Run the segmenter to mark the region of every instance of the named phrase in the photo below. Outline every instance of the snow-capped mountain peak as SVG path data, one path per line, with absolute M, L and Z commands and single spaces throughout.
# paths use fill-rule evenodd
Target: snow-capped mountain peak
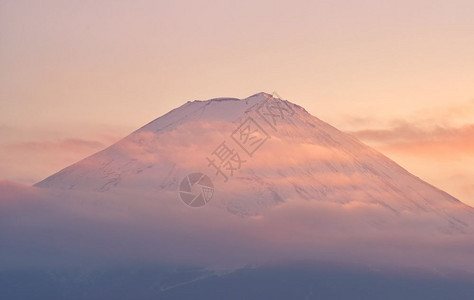
M 444 230 L 465 231 L 473 215 L 473 210 L 456 199 L 414 176 L 388 158 L 350 136 L 309 114 L 304 108 L 266 93 L 259 93 L 245 99 L 225 98 L 188 102 L 151 122 L 109 147 L 68 167 L 36 184 L 37 187 L 108 192 L 121 189 L 146 191 L 157 194 L 167 191 L 176 191 L 177 202 L 180 184 L 189 174 L 198 173 L 207 176 L 213 184 L 213 197 L 205 203 L 223 208 L 234 214 L 249 216 L 262 215 L 266 210 L 288 203 L 303 201 L 333 204 L 346 209 L 360 206 L 381 208 L 395 217 L 420 212 L 434 214 L 447 225 Z

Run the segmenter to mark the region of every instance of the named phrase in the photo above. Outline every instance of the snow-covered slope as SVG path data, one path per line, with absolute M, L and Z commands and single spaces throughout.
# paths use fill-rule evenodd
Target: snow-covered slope
M 110 147 L 70 166 L 36 184 L 37 187 L 67 190 L 106 191 L 115 190 L 139 190 L 150 193 L 178 190 L 182 179 L 189 173 L 198 172 L 208 175 L 214 185 L 214 196 L 208 205 L 217 205 L 235 214 L 244 215 L 259 215 L 269 208 L 293 201 L 313 201 L 340 205 L 344 210 L 362 207 L 376 207 L 396 216 L 421 212 L 433 214 L 442 220 L 442 230 L 463 232 L 470 229 L 474 214 L 472 209 L 449 195 L 414 176 L 391 160 L 345 133 L 316 118 L 299 106 L 264 93 L 260 93 L 245 99 L 224 98 L 189 102 L 144 126 Z M 220 165 L 221 158 L 228 158 Z

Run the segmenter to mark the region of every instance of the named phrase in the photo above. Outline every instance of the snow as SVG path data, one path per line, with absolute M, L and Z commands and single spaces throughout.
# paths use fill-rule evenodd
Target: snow
M 259 93 L 245 99 L 225 98 L 188 102 L 151 122 L 109 147 L 68 167 L 36 184 L 37 187 L 67 190 L 99 191 L 104 192 L 112 190 L 140 190 L 152 192 L 177 191 L 181 179 L 190 173 L 198 171 L 207 174 L 215 184 L 215 196 L 208 205 L 219 206 L 231 213 L 243 216 L 256 216 L 264 214 L 266 210 L 288 203 L 302 201 L 339 204 L 344 209 L 372 205 L 392 213 L 394 218 L 409 214 L 431 213 L 441 220 L 438 227 L 447 232 L 464 232 L 472 227 L 473 209 L 444 192 L 417 178 L 388 158 L 354 138 L 311 115 L 303 108 L 288 101 L 277 99 L 266 93 Z M 250 158 L 230 136 L 248 117 L 253 118 L 271 137 Z M 246 161 L 226 182 L 205 160 L 223 140 Z M 257 112 L 257 108 L 268 102 L 290 108 L 295 113 L 279 120 L 274 129 Z

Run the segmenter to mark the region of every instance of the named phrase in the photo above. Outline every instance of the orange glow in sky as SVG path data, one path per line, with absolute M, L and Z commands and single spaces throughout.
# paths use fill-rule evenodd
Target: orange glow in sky
M 0 168 L 0 179 L 32 184 L 68 165 L 107 146 L 141 126 L 190 100 L 227 96 L 244 98 L 261 91 L 271 93 L 275 91 L 284 98 L 302 106 L 313 115 L 358 138 L 379 150 L 416 175 L 469 204 L 474 205 L 474 3 L 470 0 L 438 1 L 268 1 L 74 1 L 49 0 L 44 1 L 3 0 L 0 4 Z

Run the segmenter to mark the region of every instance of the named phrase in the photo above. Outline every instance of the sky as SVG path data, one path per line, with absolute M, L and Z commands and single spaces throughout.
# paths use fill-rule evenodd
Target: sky
M 306 108 L 311 114 L 353 135 L 382 152 L 416 175 L 446 191 L 468 204 L 474 205 L 474 39 L 474 2 L 469 0 L 441 1 L 102 1 L 40 1 L 2 0 L 0 4 L 0 168 L 0 179 L 26 184 L 32 184 L 118 140 L 141 126 L 190 100 L 227 96 L 244 98 L 259 92 L 277 92 L 281 97 Z

